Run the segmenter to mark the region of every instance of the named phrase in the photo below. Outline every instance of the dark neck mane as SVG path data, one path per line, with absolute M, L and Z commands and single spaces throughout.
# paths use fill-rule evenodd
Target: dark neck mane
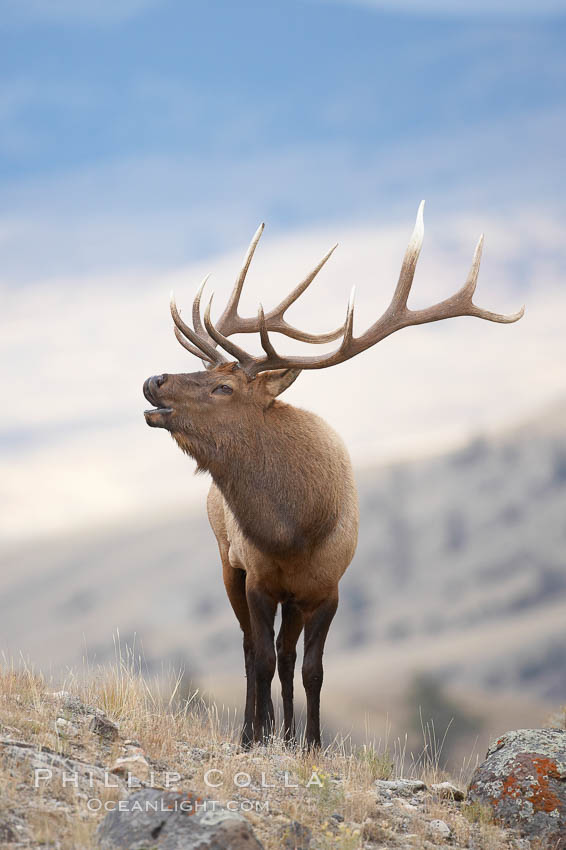
M 284 555 L 305 551 L 321 542 L 334 528 L 338 519 L 345 470 L 344 459 L 321 421 L 314 415 L 276 401 L 264 414 L 263 423 L 259 428 L 256 421 L 246 428 L 245 424 L 235 437 L 219 439 L 214 451 L 193 445 L 190 451 L 202 469 L 209 471 L 228 504 L 245 536 L 261 550 L 271 554 Z

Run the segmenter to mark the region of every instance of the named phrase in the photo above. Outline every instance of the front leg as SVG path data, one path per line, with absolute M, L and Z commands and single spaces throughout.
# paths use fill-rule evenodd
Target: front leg
M 247 600 L 246 595 L 246 574 L 244 570 L 232 566 L 228 557 L 228 550 L 221 550 L 224 582 L 227 594 L 243 633 L 243 647 L 245 664 L 246 684 L 246 698 L 244 716 L 244 723 L 241 735 L 241 744 L 246 750 L 251 746 L 253 739 L 253 726 L 255 710 L 255 685 L 254 646 Z
M 258 585 L 250 583 L 249 576 L 246 585 L 246 596 L 249 610 L 254 651 L 255 691 L 255 700 L 254 741 L 265 743 L 273 733 L 274 723 L 274 713 L 271 695 L 271 685 L 276 666 L 276 658 L 274 646 L 274 624 L 277 602 Z

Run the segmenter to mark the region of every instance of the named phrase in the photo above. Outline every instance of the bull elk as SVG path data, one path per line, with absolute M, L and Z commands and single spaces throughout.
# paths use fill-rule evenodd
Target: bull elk
M 338 583 L 354 556 L 358 532 L 358 503 L 350 459 L 341 438 L 318 416 L 279 401 L 277 397 L 294 382 L 302 370 L 328 368 L 356 356 L 401 328 L 461 316 L 472 316 L 500 323 L 516 322 L 524 311 L 507 316 L 480 309 L 472 301 L 479 269 L 482 246 L 480 237 L 466 283 L 456 294 L 426 309 L 412 310 L 406 306 L 423 240 L 423 201 L 403 261 L 398 283 L 388 309 L 361 336 L 353 336 L 354 290 L 350 298 L 344 325 L 332 332 L 316 335 L 296 329 L 285 320 L 285 313 L 311 283 L 333 253 L 333 248 L 278 306 L 266 313 L 260 305 L 257 317 L 241 318 L 238 307 L 244 281 L 264 226 L 255 233 L 225 309 L 215 326 L 211 319 L 211 296 L 202 321 L 200 303 L 206 277 L 193 302 L 191 327 L 183 321 L 172 297 L 171 308 L 175 335 L 183 347 L 206 362 L 206 370 L 185 374 L 163 374 L 147 379 L 142 390 L 154 409 L 145 411 L 146 424 L 168 430 L 180 447 L 212 478 L 207 504 L 209 520 L 219 547 L 226 591 L 242 631 L 247 682 L 242 747 L 265 740 L 273 732 L 274 714 L 270 688 L 277 664 L 282 690 L 285 740 L 294 740 L 293 683 L 297 641 L 304 628 L 304 655 L 302 677 L 307 699 L 306 746 L 320 746 L 320 694 L 323 678 L 322 656 L 326 637 L 338 604 Z M 312 344 L 342 339 L 334 351 L 316 356 L 284 356 L 275 349 L 270 334 L 276 333 Z M 254 357 L 230 339 L 233 334 L 258 333 L 264 354 Z M 274 619 L 279 602 L 282 607 L 281 627 L 274 648 Z

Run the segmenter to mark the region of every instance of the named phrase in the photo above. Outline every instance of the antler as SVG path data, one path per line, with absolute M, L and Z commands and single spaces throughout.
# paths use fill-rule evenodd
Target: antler
M 244 282 L 256 248 L 264 228 L 263 222 L 257 230 L 252 239 L 228 302 L 216 326 L 212 326 L 210 315 L 211 295 L 205 318 L 205 328 L 202 323 L 200 313 L 200 304 L 203 290 L 209 276 L 205 277 L 194 299 L 192 310 L 193 330 L 181 318 L 172 294 L 171 300 L 171 312 L 175 325 L 174 332 L 180 343 L 190 352 L 206 359 L 211 366 L 227 361 L 216 348 L 216 344 L 221 344 L 224 349 L 238 358 L 243 358 L 247 362 L 252 360 L 251 356 L 233 343 L 224 344 L 228 337 L 237 333 L 256 333 L 261 332 L 259 317 L 244 318 L 237 313 Z M 337 246 L 335 245 L 303 280 L 293 289 L 291 293 L 266 315 L 263 320 L 267 329 L 301 341 L 318 344 L 333 341 L 343 334 L 343 326 L 331 332 L 320 334 L 304 332 L 290 325 L 284 317 L 287 310 L 305 291 L 328 260 Z
M 482 253 L 483 236 L 480 237 L 466 282 L 458 292 L 433 306 L 419 310 L 410 310 L 407 304 L 424 235 L 423 202 L 419 206 L 414 230 L 406 250 L 398 282 L 390 304 L 381 317 L 360 337 L 353 337 L 354 302 L 355 286 L 350 296 L 345 324 L 337 333 L 314 336 L 299 332 L 287 325 L 283 318 L 284 311 L 298 298 L 333 252 L 327 254 L 312 273 L 276 308 L 265 316 L 260 304 L 257 319 L 241 319 L 236 312 L 244 277 L 264 225 L 255 234 L 230 300 L 215 328 L 210 317 L 211 298 L 205 312 L 204 322 L 206 330 L 213 343 L 207 343 L 208 349 L 202 348 L 204 336 L 191 330 L 190 340 L 200 347 L 209 359 L 215 355 L 226 361 L 213 346 L 215 342 L 235 358 L 251 378 L 263 371 L 286 368 L 303 369 L 317 369 L 329 367 L 350 359 L 400 329 L 412 325 L 422 324 L 459 316 L 472 316 L 500 323 L 514 323 L 524 315 L 524 308 L 512 315 L 497 314 L 477 307 L 473 302 Z M 280 356 L 268 336 L 272 330 L 310 342 L 330 341 L 342 333 L 342 339 L 338 348 L 332 352 L 318 356 Z M 226 338 L 232 333 L 258 331 L 265 356 L 253 356 Z M 192 307 L 195 330 L 203 332 L 199 308 L 202 285 Z M 186 326 L 180 326 L 173 313 L 177 328 L 185 333 Z

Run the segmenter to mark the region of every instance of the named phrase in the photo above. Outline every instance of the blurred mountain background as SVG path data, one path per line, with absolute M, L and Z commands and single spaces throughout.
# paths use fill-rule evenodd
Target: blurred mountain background
M 341 604 L 327 643 L 325 714 L 331 729 L 348 731 L 360 741 L 371 729 L 374 735 L 420 733 L 420 708 L 425 725 L 434 719 L 438 736 L 448 733 L 445 749 L 465 756 L 478 735 L 482 744 L 502 726 L 541 721 L 566 699 L 566 573 L 563 566 L 566 537 L 566 401 L 519 427 L 489 436 L 479 436 L 456 450 L 422 459 L 359 471 L 361 531 L 357 553 L 341 584 Z M 240 631 L 224 593 L 216 545 L 203 508 L 197 512 L 171 513 L 93 533 L 66 535 L 3 550 L 0 641 L 9 655 L 32 659 L 40 668 L 58 673 L 69 667 L 113 661 L 116 651 L 114 630 L 119 623 L 119 640 L 142 658 L 145 670 L 158 675 L 170 666 L 184 671 L 185 684 L 235 705 L 244 693 Z
M 243 674 L 238 627 L 224 595 L 214 537 L 207 525 L 204 503 L 208 482 L 166 437 L 144 425 L 141 383 L 151 374 L 199 369 L 173 338 L 167 303 L 172 287 L 186 315 L 197 286 L 208 271 L 219 311 L 259 221 L 268 222 L 241 300 L 245 316 L 276 303 L 337 240 L 340 247 L 289 318 L 314 332 L 336 327 L 343 319 L 351 285 L 357 284 L 356 334 L 388 306 L 420 198 L 427 198 L 424 245 L 409 306 L 424 307 L 454 292 L 464 282 L 478 235 L 487 234 L 476 302 L 499 313 L 528 307 L 522 321 L 508 328 L 466 318 L 405 330 L 338 368 L 302 374 L 285 399 L 324 416 L 346 440 L 357 472 L 362 512 L 358 552 L 341 585 L 342 603 L 329 637 L 323 711 L 328 733 L 408 737 L 416 749 L 431 718 L 453 762 L 483 748 L 489 736 L 519 725 L 537 726 L 566 702 L 566 297 L 565 182 L 566 80 L 566 8 L 562 0 L 475 2 L 468 0 L 308 0 L 183 3 L 179 0 L 5 0 L 0 18 L 0 344 L 3 406 L 0 427 L 0 647 L 4 653 L 58 674 L 86 658 L 102 664 L 115 653 L 113 634 L 140 653 L 148 672 L 172 663 L 209 697 L 232 707 L 242 698 Z

